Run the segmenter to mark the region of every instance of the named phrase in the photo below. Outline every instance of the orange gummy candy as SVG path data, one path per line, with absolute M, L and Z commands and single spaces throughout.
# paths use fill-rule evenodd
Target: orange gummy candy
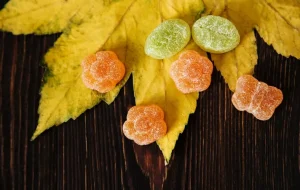
M 213 65 L 211 61 L 206 57 L 202 56 L 197 52 L 193 50 L 187 50 L 181 53 L 179 57 L 176 61 L 172 63 L 170 70 L 170 75 L 174 82 L 178 90 L 184 93 L 199 92 L 206 90 L 209 86 L 211 82 L 211 76 L 213 69 Z
M 244 75 L 240 77 L 237 82 L 236 90 L 232 97 L 232 102 L 235 107 L 240 111 L 246 111 L 253 114 L 257 119 L 262 120 L 266 120 L 270 119 L 273 114 L 275 110 L 281 103 L 283 99 L 283 95 L 281 90 L 276 88 L 277 87 L 269 86 L 266 83 L 260 82 L 251 75 Z
M 111 51 L 100 51 L 95 54 L 93 54 L 85 58 L 82 62 L 83 73 L 82 74 L 82 79 L 85 86 L 91 89 L 96 90 L 101 93 L 105 93 L 111 90 L 115 87 L 117 83 L 121 81 L 125 74 L 125 68 L 124 64 L 120 61 L 115 53 Z
M 124 122 L 123 129 L 124 135 L 129 139 L 134 140 L 135 143 L 141 145 L 146 145 L 156 141 L 157 140 L 165 135 L 167 131 L 167 127 L 165 122 L 164 119 L 164 113 L 162 109 L 158 106 L 156 105 L 149 105 L 147 106 L 135 106 L 131 108 L 128 112 L 127 117 L 127 121 Z

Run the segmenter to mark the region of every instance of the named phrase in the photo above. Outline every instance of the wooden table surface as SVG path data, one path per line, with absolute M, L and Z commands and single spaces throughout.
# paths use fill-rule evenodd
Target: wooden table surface
M 157 189 L 230 189 L 234 190 L 245 189 L 300 189 L 299 158 L 300 98 L 300 60 L 280 56 L 257 35 L 258 53 L 259 57 L 254 76 L 260 80 L 282 89 L 284 96 L 284 101 L 277 109 L 274 116 L 268 121 L 264 122 L 256 120 L 252 115 L 237 111 L 232 105 L 230 101 L 232 94 L 218 71 L 214 70 L 212 78 L 212 83 L 208 90 L 200 94 L 196 113 L 191 115 L 186 129 L 177 142 L 169 165 L 165 167 L 162 155 L 156 144 L 140 147 L 125 138 L 121 131 L 121 125 L 125 120 L 127 111 L 134 103 L 131 78 L 114 102 L 108 106 L 103 102 L 81 115 L 77 120 L 68 122 L 45 132 L 33 142 L 29 141 L 37 125 L 38 116 L 39 92 L 44 69 L 40 66 L 43 55 L 53 44 L 59 35 L 39 36 L 14 36 L 9 33 L 0 33 L 0 180 L 0 190 L 21 189 L 36 189 L 40 190 L 67 189 L 103 189 L 134 189 L 138 190 Z

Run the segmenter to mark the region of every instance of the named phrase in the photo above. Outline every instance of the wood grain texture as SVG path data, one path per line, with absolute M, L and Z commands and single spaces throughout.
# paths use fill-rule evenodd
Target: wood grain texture
M 43 69 L 40 65 L 43 56 L 59 35 L 39 36 L 14 36 L 9 33 L 0 33 L 0 189 L 6 190 L 15 189 L 116 189 L 167 189 L 281 189 L 300 189 L 299 159 L 300 95 L 300 61 L 293 58 L 285 58 L 277 54 L 272 47 L 266 45 L 257 34 L 259 59 L 255 72 L 255 78 L 282 89 L 284 96 L 284 100 L 270 120 L 265 122 L 259 121 L 249 114 L 237 111 L 232 105 L 230 101 L 232 94 L 218 71 L 214 70 L 212 84 L 208 90 L 200 94 L 196 113 L 190 116 L 189 122 L 184 133 L 180 136 L 169 165 L 165 167 L 162 155 L 158 148 L 155 144 L 141 147 L 124 138 L 120 127 L 125 120 L 127 111 L 134 103 L 131 78 L 121 91 L 115 102 L 109 106 L 102 103 L 80 116 L 77 120 L 68 122 L 46 132 L 33 142 L 28 141 L 36 128 L 38 117 L 37 111 L 39 100 L 39 90 L 43 73 Z

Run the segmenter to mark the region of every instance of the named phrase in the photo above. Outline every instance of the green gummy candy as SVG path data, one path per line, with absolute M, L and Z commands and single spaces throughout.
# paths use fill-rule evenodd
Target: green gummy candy
M 208 15 L 200 18 L 194 24 L 192 28 L 192 35 L 193 39 L 198 46 L 202 49 L 208 52 L 213 53 L 224 53 L 232 50 L 239 44 L 240 40 L 240 36 L 234 24 L 227 19 L 219 16 Z
M 168 58 L 174 55 L 182 50 L 188 43 L 191 37 L 191 33 L 189 25 L 184 21 L 180 19 L 171 19 L 163 22 L 151 32 L 151 33 L 148 37 L 145 44 L 145 53 L 151 57 L 158 59 L 161 59 Z

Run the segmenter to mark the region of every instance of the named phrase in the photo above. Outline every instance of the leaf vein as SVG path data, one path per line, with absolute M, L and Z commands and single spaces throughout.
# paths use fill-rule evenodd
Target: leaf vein
M 280 18 L 284 20 L 288 25 L 299 32 L 300 32 L 299 29 L 294 26 L 293 25 L 293 24 L 284 17 L 273 5 L 269 3 L 264 0 L 265 4 L 273 10 L 276 14 L 280 16 Z

